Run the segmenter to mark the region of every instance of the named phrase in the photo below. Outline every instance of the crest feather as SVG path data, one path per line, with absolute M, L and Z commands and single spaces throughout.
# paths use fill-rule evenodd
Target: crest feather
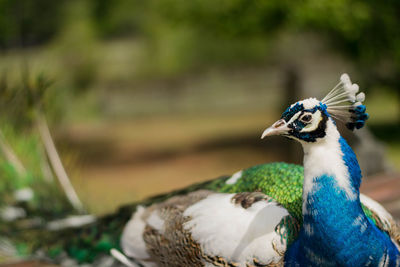
M 331 116 L 346 123 L 347 128 L 351 130 L 358 129 L 362 128 L 369 116 L 365 111 L 366 109 L 365 105 L 362 104 L 365 100 L 365 95 L 363 92 L 359 92 L 359 86 L 356 84 L 351 82 L 350 78 L 348 74 L 342 74 L 340 78 L 340 82 L 323 98 L 321 102 L 325 105 L 328 112 Z

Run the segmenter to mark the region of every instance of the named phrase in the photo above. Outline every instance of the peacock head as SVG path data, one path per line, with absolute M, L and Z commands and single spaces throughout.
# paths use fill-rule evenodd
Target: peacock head
M 274 135 L 282 135 L 303 142 L 316 142 L 324 138 L 327 134 L 327 126 L 330 121 L 334 122 L 333 119 L 343 121 L 350 130 L 358 129 L 362 128 L 369 116 L 366 112 L 366 107 L 362 103 L 365 99 L 365 93 L 359 92 L 359 88 L 357 84 L 353 84 L 347 74 L 343 74 L 340 78 L 340 81 L 321 101 L 314 98 L 307 99 L 294 103 L 283 112 L 281 119 L 276 122 L 264 131 L 261 138 Z

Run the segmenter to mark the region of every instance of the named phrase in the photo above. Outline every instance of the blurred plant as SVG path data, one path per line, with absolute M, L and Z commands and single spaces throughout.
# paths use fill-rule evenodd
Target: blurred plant
M 34 118 L 34 123 L 38 130 L 49 160 L 58 180 L 68 199 L 72 205 L 77 211 L 81 212 L 85 211 L 72 185 L 63 165 L 52 138 L 44 113 L 44 102 L 46 93 L 53 82 L 49 80 L 43 75 L 39 75 L 34 83 L 29 83 L 29 76 L 27 73 L 23 79 L 24 83 L 24 87 L 28 100 L 28 108 L 32 109 L 32 111 Z
M 62 39 L 68 47 L 75 42 L 86 43 L 95 35 L 108 39 L 124 36 L 143 38 L 148 42 L 150 54 L 156 59 L 159 54 L 160 60 L 155 63 L 164 62 L 162 58 L 178 62 L 170 64 L 181 70 L 204 64 L 231 64 L 231 62 L 257 62 L 268 54 L 268 45 L 278 33 L 289 28 L 298 31 L 314 31 L 329 39 L 334 47 L 356 61 L 366 81 L 376 79 L 384 83 L 397 84 L 397 78 L 400 68 L 400 51 L 398 26 L 400 22 L 398 14 L 400 7 L 399 1 L 355 0 L 308 0 L 297 2 L 273 0 L 269 1 L 245 0 L 195 0 L 191 1 L 175 0 L 99 0 L 61 1 L 39 0 L 35 1 L 25 0 L 16 1 L 10 0 L 0 0 L 0 45 L 9 47 L 49 40 L 67 28 L 67 32 L 75 32 L 75 35 L 67 33 Z M 86 78 L 82 78 L 82 84 L 86 83 Z
M 49 0 L 37 0 L 33 1 L 29 0 L 20 0 L 16 1 L 12 0 L 0 0 L 0 47 L 3 48 L 18 47 L 30 45 L 40 44 L 51 39 L 59 29 L 60 24 L 63 18 L 63 10 L 64 4 L 68 1 L 64 0 L 55 1 Z
M 52 44 L 52 45 L 58 52 L 63 63 L 63 68 L 68 70 L 68 72 L 63 72 L 63 76 L 62 79 L 68 79 L 71 83 L 69 87 L 72 89 L 73 93 L 81 93 L 90 88 L 97 75 L 97 59 L 101 52 L 97 42 L 97 36 L 94 29 L 93 20 L 90 11 L 90 5 L 88 1 L 69 1 L 64 10 L 65 18 L 55 39 Z
M 112 1 L 106 0 L 90 0 L 90 6 L 93 9 L 92 13 L 97 31 L 100 37 L 107 39 L 125 36 L 134 36 L 143 34 L 144 23 L 148 14 L 149 8 L 148 6 L 150 1 L 132 0 L 127 1 L 125 0 L 116 0 Z
M 264 62 L 270 50 L 270 46 L 275 35 L 286 22 L 286 16 L 287 4 L 283 1 L 213 1 L 209 0 L 199 1 L 166 0 L 162 1 L 151 1 L 147 4 L 149 12 L 143 23 L 143 35 L 146 39 L 149 59 L 144 61 L 152 63 L 151 67 L 162 74 L 173 75 L 207 66 L 230 66 L 234 64 L 251 64 Z
M 16 172 L 18 176 L 26 176 L 26 170 L 21 161 L 13 149 L 8 143 L 5 137 L 1 128 L 0 129 L 0 148 L 4 156 L 9 163 L 14 167 Z M 5 73 L 1 78 L 0 85 L 0 111 L 3 116 L 10 115 L 10 109 L 6 108 L 9 105 L 15 105 L 16 94 L 15 90 L 10 89 L 8 86 Z
M 366 87 L 371 84 L 400 91 L 400 83 L 398 77 L 400 73 L 400 35 L 398 30 L 400 5 L 398 1 L 356 0 L 308 0 L 297 2 L 273 0 L 269 1 L 247 0 L 195 0 L 191 1 L 175 0 L 83 0 L 77 1 L 23 0 L 19 1 L 7 0 L 0 0 L 0 45 L 7 48 L 45 42 L 56 36 L 56 44 L 61 46 L 65 55 L 63 61 L 68 67 L 70 77 L 76 90 L 87 89 L 97 77 L 96 56 L 98 38 L 109 39 L 128 36 L 144 41 L 147 53 L 143 53 L 142 65 L 139 69 L 146 74 L 157 76 L 173 76 L 210 66 L 230 66 L 234 64 L 253 64 L 265 61 L 270 52 L 270 47 L 278 33 L 290 30 L 298 32 L 316 32 L 321 36 L 328 39 L 334 49 L 341 52 L 354 62 Z
M 22 84 L 11 86 L 4 74 L 0 88 L 0 108 L 2 112 L 0 132 L 1 136 L 0 148 L 4 157 L 0 159 L 0 174 L 2 178 L 0 185 L 0 217 L 4 220 L 11 220 L 30 215 L 52 218 L 71 213 L 75 210 L 82 213 L 83 207 L 72 186 L 61 162 L 50 133 L 44 113 L 49 93 L 51 82 L 42 75 L 37 76 L 35 80 L 30 80 L 29 73 L 25 70 L 22 80 Z M 59 184 L 53 179 L 52 170 L 56 174 Z M 38 129 L 37 133 L 34 128 Z

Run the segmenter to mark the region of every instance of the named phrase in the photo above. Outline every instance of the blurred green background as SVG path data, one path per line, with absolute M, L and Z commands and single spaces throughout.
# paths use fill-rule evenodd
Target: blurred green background
M 46 131 L 48 127 L 67 173 L 86 211 L 99 214 L 114 210 L 118 205 L 233 172 L 256 164 L 274 161 L 301 162 L 301 150 L 298 145 L 280 138 L 263 141 L 258 140 L 262 130 L 277 119 L 287 105 L 304 97 L 322 97 L 336 84 L 341 73 L 346 72 L 367 92 L 366 104 L 370 113 L 369 128 L 357 136 L 343 130 L 356 149 L 366 176 L 393 183 L 400 168 L 400 15 L 400 2 L 393 0 L 309 0 L 297 1 L 275 0 L 146 0 L 0 0 L 0 206 L 24 207 L 29 213 L 57 217 L 73 211 L 58 180 Z M 379 193 L 392 209 L 400 213 L 399 192 L 395 192 L 387 199 L 387 191 Z M 16 195 L 28 188 L 33 190 L 34 196 L 23 202 Z

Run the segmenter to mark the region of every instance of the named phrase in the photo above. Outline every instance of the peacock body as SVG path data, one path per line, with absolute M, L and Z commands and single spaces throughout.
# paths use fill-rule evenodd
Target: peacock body
M 129 267 L 138 264 L 145 266 L 366 266 L 400 266 L 400 233 L 392 217 L 376 202 L 360 193 L 361 173 L 355 154 L 338 132 L 333 118 L 344 120 L 349 129 L 361 128 L 368 117 L 362 104 L 364 93 L 358 93 L 358 86 L 351 83 L 347 75 L 343 75 L 339 84 L 321 101 L 314 99 L 306 99 L 293 104 L 283 113 L 282 118 L 264 131 L 263 136 L 282 135 L 300 142 L 304 150 L 304 167 L 283 163 L 274 163 L 259 165 L 240 171 L 229 177 L 223 177 L 149 199 L 140 203 L 121 208 L 117 213 L 99 219 L 95 222 L 79 228 L 73 228 L 48 234 L 48 238 L 43 237 L 30 250 L 39 250 L 57 260 L 67 255 L 78 263 L 94 262 L 103 255 L 109 253 Z
M 145 266 L 218 266 L 223 265 L 242 266 L 240 260 L 226 253 L 216 254 L 212 252 L 208 255 L 203 250 L 191 237 L 192 245 L 197 248 L 184 257 L 176 258 L 170 258 L 177 253 L 170 251 L 162 256 L 159 250 L 165 246 L 158 243 L 156 238 L 158 229 L 165 227 L 172 227 L 162 233 L 176 233 L 177 213 L 176 209 L 180 209 L 181 216 L 188 207 L 206 198 L 211 201 L 207 212 L 202 215 L 213 218 L 219 216 L 227 220 L 222 220 L 215 224 L 213 230 L 219 233 L 228 224 L 235 224 L 237 219 L 230 217 L 226 217 L 226 213 L 221 212 L 220 206 L 216 206 L 217 200 L 224 202 L 225 206 L 239 212 L 238 217 L 255 214 L 269 224 L 268 226 L 262 222 L 258 233 L 254 225 L 248 225 L 254 218 L 248 220 L 246 225 L 241 225 L 234 229 L 232 236 L 244 236 L 244 230 L 253 229 L 253 239 L 259 238 L 266 233 L 268 237 L 263 240 L 270 244 L 269 249 L 262 245 L 259 255 L 251 254 L 242 262 L 250 266 L 267 266 L 282 265 L 285 249 L 290 246 L 298 238 L 303 222 L 302 209 L 303 167 L 295 164 L 279 163 L 270 163 L 251 167 L 238 172 L 230 176 L 223 177 L 198 184 L 166 194 L 153 197 L 139 203 L 125 206 L 113 214 L 99 218 L 96 222 L 77 228 L 71 228 L 51 232 L 38 230 L 37 232 L 21 232 L 16 243 L 17 247 L 23 247 L 27 239 L 37 238 L 36 242 L 28 251 L 40 251 L 39 255 L 60 263 L 71 263 L 71 259 L 77 264 L 84 264 L 91 263 L 95 266 L 99 266 L 111 249 L 116 249 L 132 256 L 131 261 L 141 263 Z M 372 222 L 386 235 L 394 239 L 398 231 L 392 217 L 376 202 L 361 194 L 360 198 L 363 211 Z M 141 243 L 142 256 L 147 258 L 151 255 L 156 260 L 152 263 L 139 257 L 138 250 L 133 249 L 135 243 Z M 168 237 L 177 243 L 172 250 L 178 247 L 183 250 L 188 244 L 183 239 Z M 173 226 L 154 223 L 154 218 L 158 216 L 161 220 L 173 222 Z M 143 223 L 143 229 L 135 229 L 134 224 L 139 221 Z M 271 211 L 277 211 L 275 220 L 271 220 Z M 238 246 L 244 240 L 236 240 L 233 246 Z M 152 243 L 152 252 L 157 255 L 147 254 L 150 247 Z M 186 260 L 195 257 L 196 261 L 186 262 Z M 212 230 L 208 221 L 206 229 Z M 187 223 L 186 218 L 181 224 Z M 9 237 L 15 236 L 15 231 Z M 268 259 L 263 260 L 266 254 Z M 137 242 L 136 238 L 143 241 Z M 399 236 L 396 242 L 400 242 Z

